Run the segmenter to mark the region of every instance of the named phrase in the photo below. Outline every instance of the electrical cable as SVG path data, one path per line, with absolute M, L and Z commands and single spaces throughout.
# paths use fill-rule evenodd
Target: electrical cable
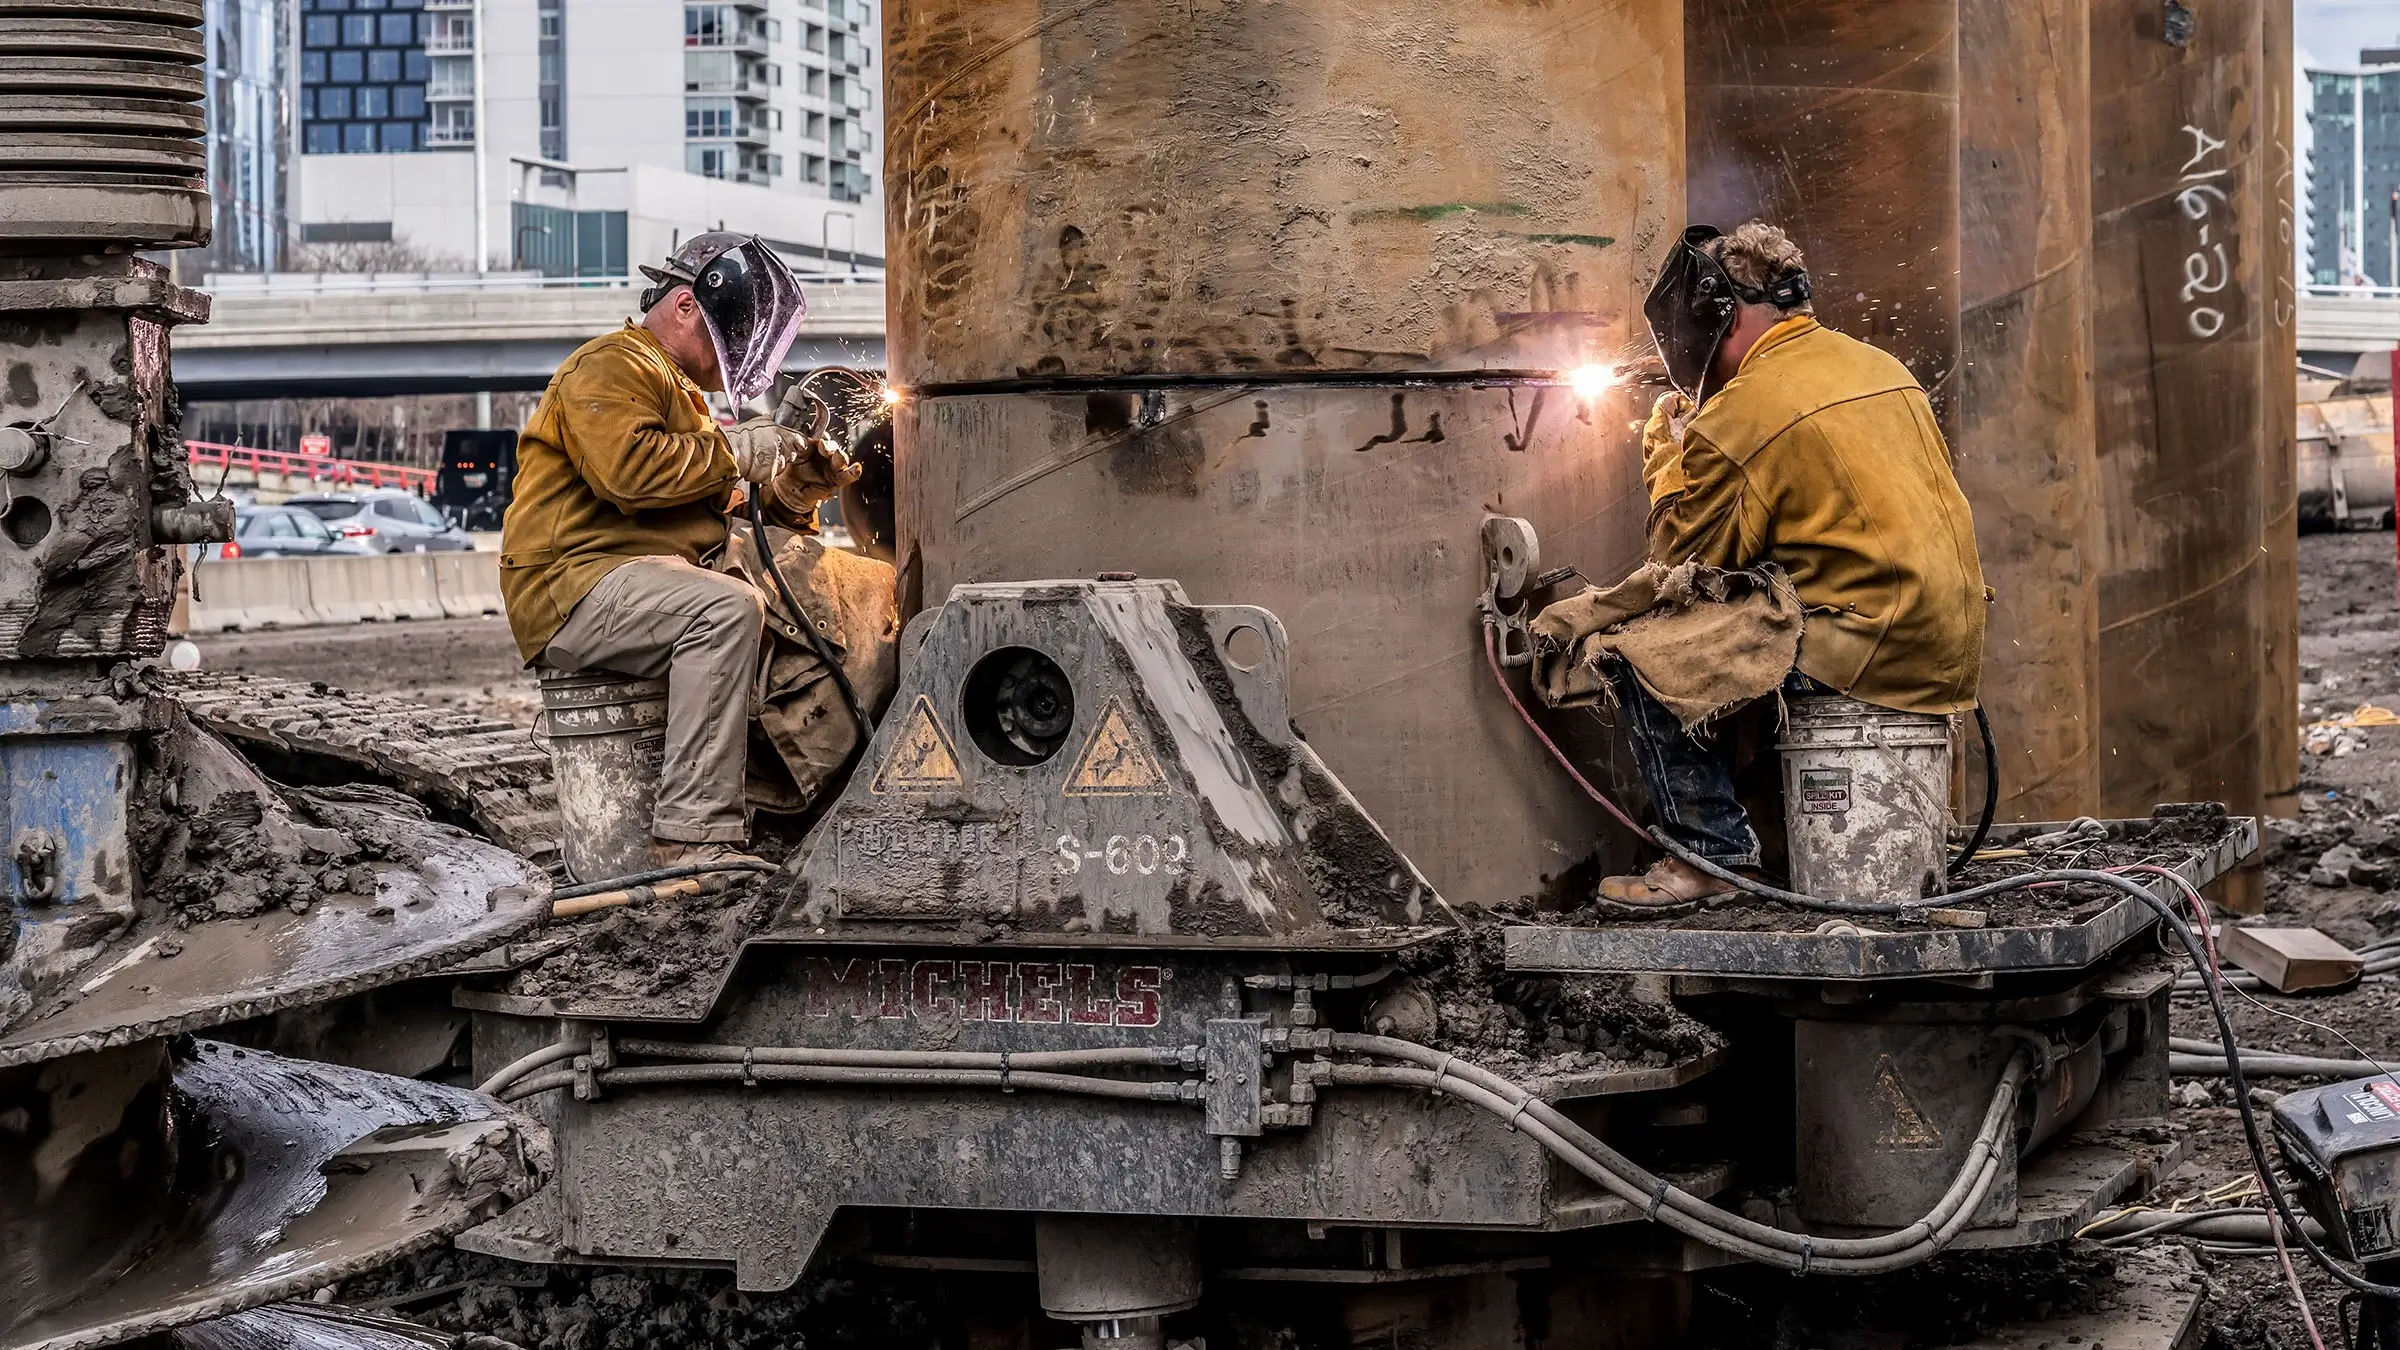
M 2277 1236 L 2288 1230 L 2312 1261 L 2336 1281 L 2364 1295 L 2400 1301 L 2400 1286 L 2381 1284 L 2344 1267 L 2305 1231 L 2282 1190 L 2264 1183 L 2273 1168 L 2255 1113 L 2211 943 L 2194 933 L 2171 904 L 2124 875 L 2101 870 L 2073 868 L 2035 872 L 1912 902 L 1882 903 L 1835 901 L 1801 894 L 1741 876 L 1691 852 L 1658 829 L 1646 836 L 1688 865 L 1735 888 L 1772 901 L 1819 912 L 1851 914 L 1904 915 L 1931 904 L 1953 905 L 2038 885 L 2081 883 L 2113 889 L 2150 909 L 2181 944 L 2190 960 L 2207 978 L 2204 992 L 2217 1027 L 2246 1149 L 2283 1224 Z M 1499 670 L 1491 627 L 1486 623 L 1486 648 L 1490 666 L 1512 706 L 1582 789 L 1639 834 L 1623 811 L 1590 784 L 1534 721 Z M 2164 874 L 2190 896 L 2200 914 L 2203 933 L 2207 928 L 2205 909 L 2189 881 L 2165 868 L 2144 868 Z
M 1504 1098 L 1457 1074 L 1424 1069 L 1333 1065 L 1328 1081 L 1342 1085 L 1413 1086 L 1448 1095 L 1499 1116 L 1576 1170 L 1635 1207 L 1642 1215 L 1680 1234 L 1745 1259 L 1799 1273 L 1863 1275 L 1884 1274 L 1914 1265 L 1940 1252 L 1964 1229 L 1996 1180 L 2002 1160 L 1996 1153 L 1982 1162 L 1956 1210 L 1932 1233 L 1897 1251 L 1871 1257 L 1817 1257 L 1814 1251 L 1836 1241 L 1771 1230 L 1810 1249 L 1796 1252 L 1757 1241 L 1697 1217 L 1666 1201 L 1671 1188 L 1659 1180 L 1658 1190 L 1646 1193 L 1566 1140 L 1544 1120 L 1510 1105 Z M 1726 1219 L 1738 1218 L 1724 1211 L 1715 1212 Z
M 2011 1124 L 2023 1084 L 2034 1068 L 2029 1050 L 2021 1048 L 2006 1066 L 1979 1130 L 1947 1191 L 1921 1220 L 1892 1232 L 1866 1238 L 1832 1238 L 1787 1232 L 1722 1209 L 1665 1181 L 1594 1136 L 1536 1095 L 1486 1069 L 1446 1053 L 1397 1038 L 1334 1032 L 1329 1040 L 1332 1050 L 1400 1060 L 1430 1069 L 1444 1092 L 1463 1080 L 1502 1102 L 1512 1125 L 1528 1119 L 1542 1124 L 1612 1179 L 1592 1178 L 1648 1212 L 1663 1207 L 1743 1241 L 1810 1258 L 1811 1269 L 1820 1257 L 1865 1258 L 1911 1249 L 1939 1232 L 1962 1208 L 1972 1211 L 1976 1180 L 1999 1154 L 2002 1137 Z
M 840 655 L 816 629 L 807 611 L 801 607 L 767 545 L 767 526 L 756 485 L 752 484 L 745 493 L 748 512 L 753 528 L 753 544 L 759 563 L 795 620 L 795 625 L 813 652 L 828 671 L 859 730 L 858 748 L 863 748 L 873 734 L 874 726 L 841 661 Z
M 2000 779 L 1995 740 L 1986 709 L 1979 703 L 1974 710 L 1985 763 L 1985 792 L 1979 819 L 1974 831 L 1965 845 L 1949 863 L 1947 872 L 1954 877 L 1970 865 L 1988 837 L 1995 818 Z
M 554 1044 L 532 1052 L 508 1064 L 477 1086 L 476 1091 L 494 1096 L 535 1070 L 589 1051 L 588 1036 Z

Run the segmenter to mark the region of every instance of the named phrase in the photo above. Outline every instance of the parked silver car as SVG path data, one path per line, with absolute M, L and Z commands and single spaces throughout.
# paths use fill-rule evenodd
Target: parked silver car
M 457 551 L 471 550 L 474 545 L 469 533 L 450 524 L 431 504 L 416 495 L 395 489 L 374 489 L 354 493 L 301 495 L 289 499 L 287 505 L 310 512 L 340 537 L 366 542 L 370 551 L 382 553 Z
M 361 555 L 375 551 L 365 539 L 342 537 L 311 511 L 287 506 L 245 506 L 236 510 L 235 539 L 226 544 L 208 544 L 206 556 L 211 559 Z

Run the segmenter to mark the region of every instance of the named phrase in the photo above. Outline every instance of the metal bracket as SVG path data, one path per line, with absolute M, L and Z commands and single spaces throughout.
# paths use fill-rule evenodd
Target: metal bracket
M 1534 647 L 1528 625 L 1532 610 L 1528 597 L 1540 572 L 1539 539 L 1529 521 L 1516 517 L 1486 516 L 1481 531 L 1487 582 L 1477 605 L 1485 623 L 1496 630 L 1499 664 L 1511 668 L 1530 666 Z
M 1228 1137 L 1256 1137 L 1264 1132 L 1264 1021 L 1245 1019 L 1210 1019 L 1205 1028 L 1205 1131 L 1212 1135 Z

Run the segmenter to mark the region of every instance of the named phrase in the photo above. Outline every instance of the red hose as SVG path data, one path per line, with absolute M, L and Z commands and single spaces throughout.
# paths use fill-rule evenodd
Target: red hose
M 1646 842 L 1651 842 L 1652 836 L 1608 796 L 1595 787 L 1579 770 L 1538 723 L 1515 693 L 1498 662 L 1494 627 L 1487 622 L 1484 626 L 1484 643 L 1488 667 L 1503 693 L 1525 724 L 1578 786 L 1622 825 Z

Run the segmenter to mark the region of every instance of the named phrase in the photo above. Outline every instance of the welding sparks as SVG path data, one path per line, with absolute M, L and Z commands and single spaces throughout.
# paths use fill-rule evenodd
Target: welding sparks
M 886 383 L 879 388 L 878 397 L 883 408 L 889 410 L 897 407 L 905 398 L 904 391 Z
M 1596 398 L 1619 384 L 1620 376 L 1615 369 L 1597 364 L 1585 364 L 1566 372 L 1565 381 L 1577 396 L 1588 401 Z

